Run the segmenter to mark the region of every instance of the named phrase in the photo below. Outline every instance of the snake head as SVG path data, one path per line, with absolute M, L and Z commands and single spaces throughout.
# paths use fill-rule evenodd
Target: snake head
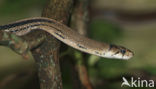
M 111 44 L 108 50 L 108 52 L 105 52 L 105 56 L 111 58 L 123 59 L 127 60 L 133 57 L 134 55 L 134 53 L 128 49 L 124 47 L 120 46 L 112 45 Z

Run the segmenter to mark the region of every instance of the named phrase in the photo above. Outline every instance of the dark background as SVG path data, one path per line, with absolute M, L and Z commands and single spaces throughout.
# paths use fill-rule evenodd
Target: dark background
M 154 0 L 96 0 L 92 0 L 90 11 L 91 15 L 91 21 L 89 25 L 89 29 L 88 30 L 90 38 L 101 41 L 123 45 L 128 48 L 134 51 L 135 55 L 133 58 L 127 61 L 121 60 L 108 59 L 90 55 L 87 60 L 88 74 L 89 72 L 90 79 L 95 89 L 122 89 L 121 85 L 123 76 L 129 79 L 132 77 L 144 79 L 148 80 L 150 79 L 155 80 L 156 78 L 156 38 L 156 18 L 155 20 L 156 14 L 156 1 Z M 9 48 L 0 46 L 0 89 L 25 89 L 29 86 L 37 85 L 35 80 L 37 79 L 36 72 L 36 67 L 33 58 L 29 60 L 23 60 L 21 56 L 15 53 L 11 50 Z M 41 12 L 46 0 L 0 0 L 0 24 L 6 24 L 23 18 L 40 16 Z M 69 73 L 63 71 L 62 76 L 63 74 L 63 85 L 64 89 L 71 89 L 70 77 Z M 127 87 L 122 88 L 125 89 L 132 89 Z M 140 88 L 143 89 L 150 89 L 148 88 Z

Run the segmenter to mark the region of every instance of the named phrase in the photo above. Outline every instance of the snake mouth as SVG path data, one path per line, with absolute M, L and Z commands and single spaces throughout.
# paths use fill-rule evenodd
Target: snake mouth
M 124 55 L 121 53 L 115 54 L 117 53 L 112 52 L 109 52 L 105 53 L 104 57 L 109 58 L 118 59 L 122 59 L 127 60 L 133 57 L 134 54 L 131 52 L 125 53 Z

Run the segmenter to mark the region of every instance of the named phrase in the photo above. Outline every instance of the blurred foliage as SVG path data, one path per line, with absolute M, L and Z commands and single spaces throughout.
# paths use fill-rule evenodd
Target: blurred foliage
M 119 25 L 116 24 L 106 20 L 102 19 L 93 19 L 95 20 L 91 21 L 89 28 L 89 33 L 90 35 L 93 39 L 105 42 L 112 42 L 113 40 L 117 40 L 118 38 L 122 36 L 122 30 L 119 26 Z
M 125 72 L 126 67 L 126 62 L 121 60 L 117 60 L 111 59 L 113 60 L 105 59 L 100 59 L 94 66 L 90 68 L 91 71 L 89 72 L 92 72 L 91 75 L 92 73 L 99 77 L 104 78 L 109 78 L 107 79 L 112 78 L 118 76 Z M 124 68 L 125 68 L 125 69 L 121 69 Z
M 112 10 L 117 10 L 122 11 L 133 14 L 135 13 L 133 12 L 137 13 L 141 13 L 139 12 L 144 13 L 146 13 L 155 11 L 156 7 L 156 1 L 154 0 L 93 0 L 94 2 L 94 4 L 93 4 L 95 8 L 103 9 L 108 8 Z
M 154 67 L 149 66 L 147 67 L 146 67 L 141 68 L 147 72 L 152 75 L 156 75 L 156 71 L 155 70 L 156 68 Z
M 8 15 L 6 16 L 11 16 L 12 14 L 16 14 L 17 15 L 24 12 L 27 10 L 32 9 L 34 7 L 42 7 L 46 0 L 23 0 L 25 1 L 21 0 L 3 0 L 2 4 L 0 6 L 0 13 L 1 11 L 0 15 L 3 16 Z M 19 12 L 20 10 L 20 13 Z

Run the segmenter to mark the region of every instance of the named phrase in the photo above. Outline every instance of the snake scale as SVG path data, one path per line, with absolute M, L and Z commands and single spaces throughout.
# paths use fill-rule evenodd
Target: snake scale
M 128 49 L 124 47 L 110 44 L 98 42 L 99 41 L 92 40 L 86 37 L 81 35 L 68 27 L 65 25 L 59 22 L 52 19 L 41 17 L 37 17 L 35 18 L 30 18 L 17 21 L 9 24 L 3 25 L 0 26 L 0 30 L 7 31 L 5 32 L 10 32 L 17 35 L 18 36 L 22 36 L 27 34 L 33 30 L 43 30 L 49 33 L 64 43 L 72 47 L 84 52 L 96 55 L 102 57 L 108 58 L 125 59 L 125 60 L 129 59 L 134 56 L 133 52 Z

